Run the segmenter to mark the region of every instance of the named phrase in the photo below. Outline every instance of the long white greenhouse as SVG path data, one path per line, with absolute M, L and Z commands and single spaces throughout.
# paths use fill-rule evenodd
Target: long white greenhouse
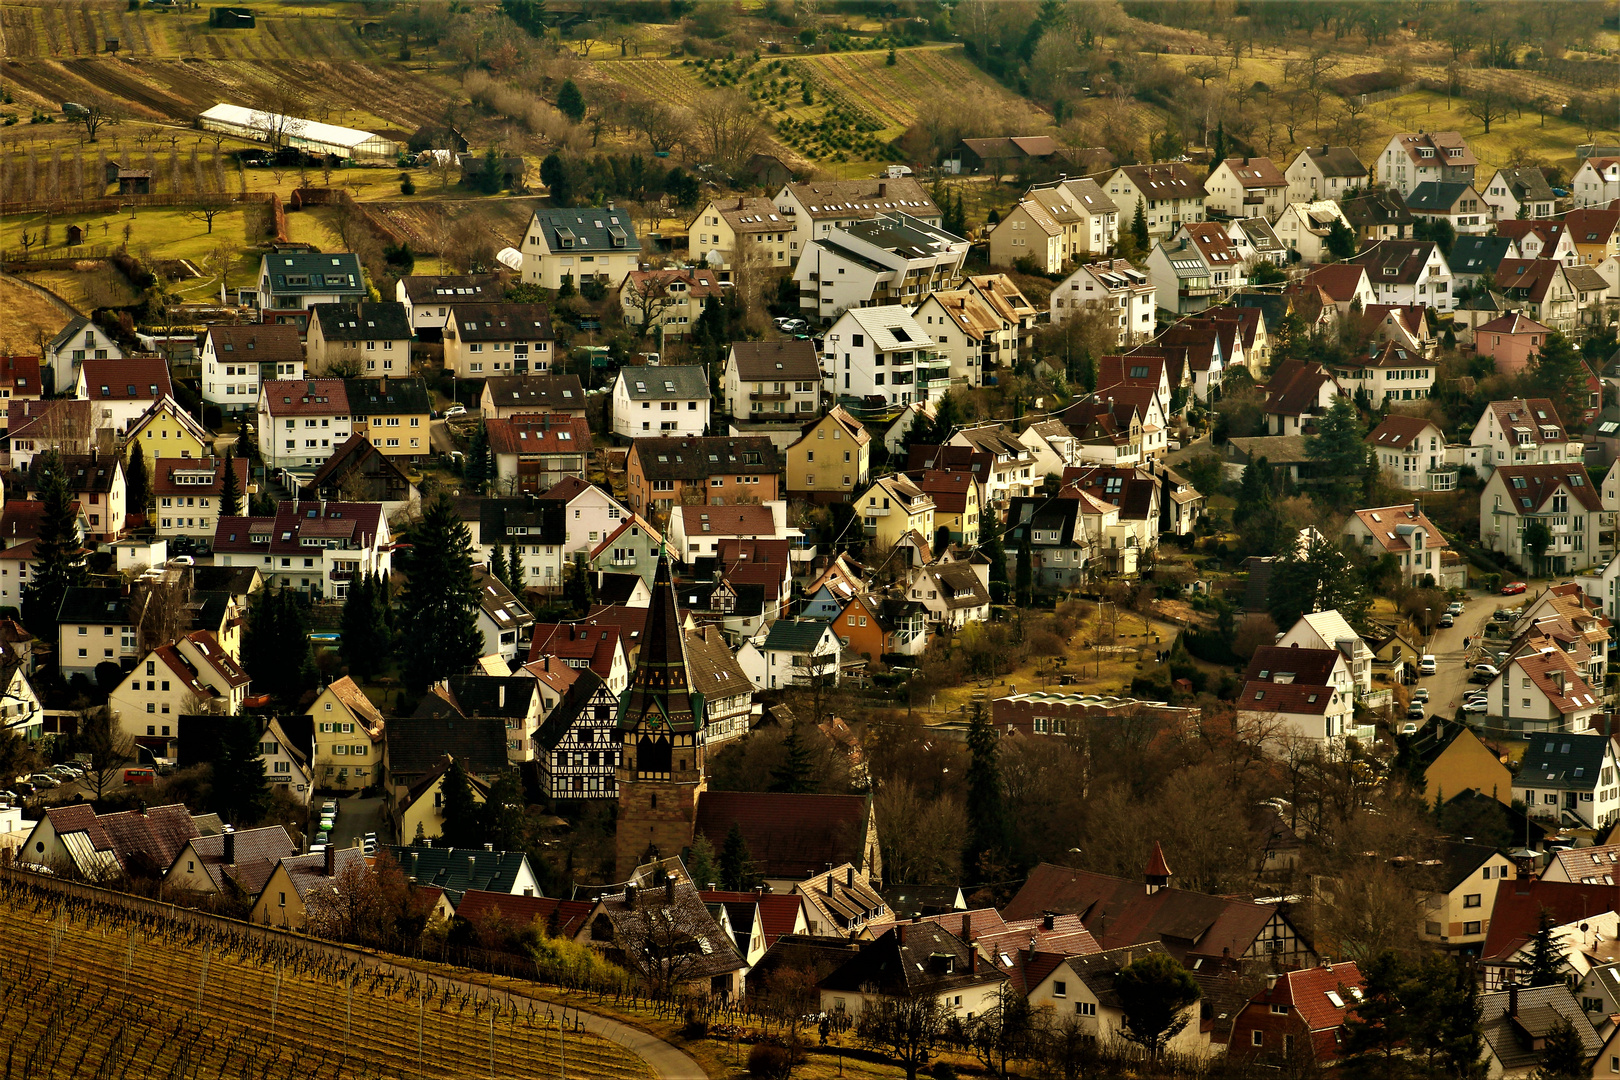
M 400 152 L 400 143 L 371 132 L 221 103 L 199 114 L 196 125 L 204 130 L 215 131 L 263 142 L 270 141 L 274 132 L 285 136 L 286 145 L 312 153 L 333 155 L 358 161 L 393 161 Z

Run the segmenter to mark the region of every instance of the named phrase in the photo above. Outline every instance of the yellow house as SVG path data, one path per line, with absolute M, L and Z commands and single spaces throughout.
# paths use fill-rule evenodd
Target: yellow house
M 949 530 L 952 542 L 967 547 L 978 545 L 982 507 L 982 486 L 972 473 L 964 471 L 927 470 L 915 481 L 918 488 L 932 498 L 935 504 L 934 519 L 936 529 L 943 526 Z M 931 534 L 927 537 L 931 543 L 934 538 Z
M 385 723 L 383 716 L 352 679 L 346 676 L 324 687 L 310 709 L 314 732 L 314 784 L 317 789 L 358 790 L 380 783 L 382 774 L 381 742 Z
M 280 860 L 296 856 L 297 849 L 284 827 L 278 825 L 192 838 L 181 850 L 169 867 L 162 880 L 164 887 L 211 893 L 234 892 L 239 895 L 256 897 Z
M 841 406 L 834 406 L 827 414 L 804 428 L 800 439 L 790 446 L 786 454 L 787 489 L 790 497 L 825 503 L 850 501 L 858 488 L 866 484 L 870 468 L 870 436 L 859 422 Z
M 788 238 L 793 234 L 794 220 L 782 214 L 772 199 L 761 197 L 729 196 L 710 201 L 689 225 L 689 245 L 692 258 L 701 265 L 713 265 L 715 261 L 728 265 L 737 263 L 742 256 L 747 256 L 758 265 L 789 269 L 793 261 L 789 254 Z M 719 260 L 710 260 L 710 253 L 718 253 Z
M 127 438 L 131 444 L 139 441 L 149 466 L 158 458 L 201 458 L 211 454 L 212 435 L 194 419 L 171 396 L 165 396 L 155 402 L 131 425 Z
M 1447 948 L 1482 945 L 1488 933 L 1499 882 L 1512 876 L 1514 864 L 1496 849 L 1485 845 L 1452 842 L 1444 845 L 1439 865 L 1440 879 L 1436 888 L 1426 895 L 1424 937 L 1431 942 Z
M 435 840 L 441 836 L 444 818 L 443 807 L 442 781 L 451 764 L 449 757 L 407 790 L 399 791 L 395 814 L 398 827 L 398 843 L 409 844 Z M 467 779 L 475 803 L 484 804 L 489 792 L 489 785 L 474 776 L 468 774 Z
M 1505 805 L 1512 805 L 1512 775 L 1500 758 L 1465 725 L 1454 721 L 1436 720 L 1413 737 L 1411 749 L 1417 761 L 1423 763 L 1424 793 L 1430 801 L 1436 797 L 1447 799 L 1471 789 L 1493 797 Z
M 351 378 L 344 381 L 354 434 L 365 435 L 380 452 L 397 463 L 402 459 L 415 462 L 431 452 L 429 433 L 432 408 L 430 394 L 422 377 L 385 378 Z
M 933 499 L 903 474 L 895 474 L 877 479 L 857 501 L 857 510 L 862 518 L 866 534 L 869 538 L 886 547 L 892 546 L 908 535 L 914 532 L 923 538 L 925 548 L 932 543 L 935 529 L 935 504 Z
M 1574 244 L 1580 264 L 1595 267 L 1610 258 L 1620 257 L 1620 225 L 1609 211 L 1595 208 L 1571 210 L 1565 217 L 1566 227 Z
M 342 885 L 367 868 L 362 849 L 357 847 L 340 850 L 329 846 L 323 852 L 281 859 L 256 898 L 249 918 L 254 924 L 303 931 L 313 919 L 317 924 L 334 914 Z M 317 897 L 325 898 L 323 904 Z

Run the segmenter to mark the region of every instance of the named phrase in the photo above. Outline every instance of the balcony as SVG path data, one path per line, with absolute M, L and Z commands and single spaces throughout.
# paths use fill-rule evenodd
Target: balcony
M 773 402 L 790 400 L 792 395 L 791 391 L 785 389 L 777 391 L 763 391 L 749 392 L 749 401 Z

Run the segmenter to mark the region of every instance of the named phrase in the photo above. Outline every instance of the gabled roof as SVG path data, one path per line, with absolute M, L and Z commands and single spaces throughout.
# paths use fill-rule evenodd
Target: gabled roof
M 1560 982 L 1555 985 L 1536 987 L 1517 987 L 1512 990 L 1480 995 L 1481 1033 L 1504 1074 L 1521 1075 L 1542 1058 L 1535 1046 L 1566 1021 L 1580 1037 L 1583 1060 L 1590 1060 L 1604 1045 L 1586 1012 L 1578 1004 L 1565 984 Z M 1509 1011 L 1516 999 L 1517 1013 Z
M 878 351 L 912 350 L 933 344 L 933 339 L 914 318 L 910 308 L 903 305 L 885 305 L 874 307 L 849 309 L 845 315 L 859 326 L 871 337 L 871 344 Z
M 1284 361 L 1275 368 L 1267 385 L 1267 397 L 1264 408 L 1266 413 L 1289 416 L 1303 416 L 1319 407 L 1322 390 L 1331 385 L 1336 395 L 1343 393 L 1333 376 L 1319 362 L 1290 359 Z
M 374 741 L 381 737 L 385 722 L 381 713 L 350 676 L 344 676 L 328 684 L 327 688 L 355 717 L 357 721 L 368 728 Z
M 741 504 L 724 506 L 684 505 L 679 508 L 686 536 L 690 539 L 702 536 L 720 537 L 731 536 L 774 537 L 777 533 L 775 520 L 770 507 L 758 504 Z
M 366 293 L 365 279 L 358 255 L 349 253 L 271 252 L 263 255 L 261 283 L 267 282 L 272 302 L 279 296 L 299 297 L 312 294 L 347 294 L 362 296 Z M 293 281 L 294 276 L 302 276 L 305 280 Z
M 414 304 L 442 304 L 496 301 L 503 295 L 505 286 L 503 276 L 495 274 L 477 274 L 473 275 L 410 275 L 400 279 L 407 297 Z
M 1496 424 L 1504 435 L 1510 439 L 1517 433 L 1529 434 L 1533 444 L 1567 442 L 1568 436 L 1564 425 L 1551 401 L 1545 398 L 1494 400 L 1486 407 L 1494 416 Z M 1552 433 L 1543 437 L 1543 429 Z
M 20 400 L 13 398 L 7 404 L 8 433 L 13 442 L 19 439 L 39 439 L 51 444 L 69 445 L 73 442 L 87 440 L 91 432 L 92 408 L 90 401 L 79 399 L 36 399 Z
M 1419 165 L 1434 164 L 1453 167 L 1466 166 L 1477 166 L 1478 160 L 1460 133 L 1453 131 L 1402 133 L 1393 136 L 1391 141 L 1404 151 L 1412 162 Z M 1425 149 L 1432 150 L 1432 156 L 1424 157 L 1421 152 Z M 1452 150 L 1458 151 L 1455 156 L 1448 154 Z
M 1306 684 L 1278 684 L 1263 680 L 1251 680 L 1246 682 L 1237 702 L 1239 708 L 1253 712 L 1301 715 L 1324 715 L 1333 702 L 1335 691 L 1332 687 Z
M 700 691 L 709 702 L 738 696 L 749 697 L 753 692 L 753 684 L 742 670 L 734 654 L 716 628 L 705 626 L 685 632 L 687 660 L 693 689 Z
M 296 324 L 249 323 L 245 324 L 215 324 L 207 326 L 206 337 L 211 340 L 216 355 L 222 362 L 299 363 L 305 361 L 305 352 Z M 337 307 L 346 305 L 316 305 L 314 311 L 325 307 Z
M 693 830 L 694 835 L 706 835 L 717 851 L 722 847 L 733 825 L 739 829 L 761 874 L 767 878 L 800 880 L 825 871 L 828 866 L 865 865 L 870 854 L 864 850 L 870 806 L 866 796 L 708 791 L 699 794 Z
M 1432 241 L 1386 239 L 1376 242 L 1347 261 L 1366 267 L 1368 275 L 1375 288 L 1384 283 L 1414 284 L 1418 282 L 1429 259 L 1438 249 Z
M 783 936 L 795 933 L 803 907 L 803 898 L 797 893 L 734 892 L 715 890 L 702 890 L 699 895 L 706 903 L 747 904 L 758 906 L 765 947 L 769 949 Z
M 993 964 L 977 963 L 977 951 L 936 922 L 926 921 L 895 925 L 873 941 L 862 944 L 861 952 L 821 980 L 821 990 L 877 992 L 905 998 L 940 995 L 952 989 L 1004 982 L 1008 976 Z
M 185 844 L 199 836 L 200 832 L 192 816 L 181 803 L 149 808 L 143 812 L 129 811 L 98 816 L 88 803 L 70 806 L 45 808 L 44 814 L 70 851 L 80 871 L 93 876 L 107 871 L 110 863 L 123 870 L 156 874 L 168 868 Z M 70 842 L 68 834 L 82 834 L 84 843 L 80 846 Z
M 59 454 L 55 459 L 70 491 L 75 494 L 90 493 L 109 495 L 114 491 L 118 477 L 123 473 L 119 458 L 94 454 Z M 31 492 L 40 492 L 51 470 L 47 467 L 52 460 L 50 456 L 42 454 L 33 458 L 25 477 L 25 486 Z
M 49 353 L 59 353 L 79 331 L 91 325 L 87 317 L 80 315 L 73 318 L 56 334 L 48 348 Z
M 461 340 L 471 342 L 536 341 L 552 340 L 554 336 L 548 305 L 541 303 L 458 303 L 450 311 L 450 319 L 454 324 L 456 336 Z
M 471 776 L 492 776 L 508 769 L 505 720 L 498 715 L 468 717 L 455 710 L 451 702 L 449 715 L 422 715 L 394 718 L 388 723 L 386 734 L 389 773 L 407 778 L 417 778 L 432 771 L 448 756 L 454 756 Z M 429 695 L 425 702 L 434 697 L 449 703 L 442 695 Z M 534 679 L 523 678 L 530 686 L 532 691 Z
M 1539 785 L 1587 791 L 1596 787 L 1598 770 L 1583 762 L 1595 755 L 1600 762 L 1607 747 L 1607 737 L 1571 734 L 1552 742 L 1533 740 L 1521 767 L 1519 778 L 1533 780 Z M 1595 709 L 1600 703 L 1597 694 L 1562 650 L 1548 646 L 1531 655 L 1515 657 L 1508 663 L 1534 684 L 1561 714 Z M 1595 738 L 1599 740 L 1595 745 L 1581 741 Z
M 344 380 L 346 397 L 357 420 L 380 414 L 399 413 L 429 414 L 432 410 L 432 399 L 424 379 L 418 376 L 384 378 L 353 378 Z
M 1498 849 L 1487 845 L 1454 841 L 1444 841 L 1441 851 L 1441 869 L 1438 883 L 1441 891 L 1449 893 L 1464 883 L 1473 879 L 1480 868 L 1498 855 Z
M 1411 550 L 1412 545 L 1409 537 L 1420 527 L 1424 532 L 1424 545 L 1426 549 L 1444 548 L 1449 546 L 1443 535 L 1415 503 L 1354 510 L 1353 514 L 1385 551 L 1397 553 Z
M 673 366 L 622 368 L 617 381 L 631 401 L 658 401 L 707 400 L 710 396 L 709 378 L 704 368 L 697 365 L 677 365 Z
M 1472 191 L 1472 184 L 1462 181 L 1425 181 L 1416 185 L 1406 197 L 1408 208 L 1418 213 L 1443 214 L 1452 212 L 1463 197 Z
M 633 439 L 629 453 L 636 456 L 641 471 L 648 480 L 705 480 L 713 476 L 737 473 L 779 473 L 782 469 L 780 455 L 771 439 L 763 436 L 718 436 L 679 438 L 659 436 Z
M 1356 179 L 1368 177 L 1368 170 L 1359 159 L 1353 148 L 1342 146 L 1308 146 L 1300 152 L 1307 156 L 1316 166 L 1323 177 L 1336 177 Z
M 210 458 L 159 458 L 152 465 L 150 472 L 152 495 L 219 495 L 222 491 L 225 472 L 225 459 Z M 231 463 L 236 474 L 239 492 L 247 492 L 249 461 L 236 457 Z M 190 482 L 180 483 L 178 477 L 184 477 Z M 201 483 L 196 482 L 206 476 L 207 480 Z
M 1553 863 L 1559 866 L 1568 881 L 1584 884 L 1616 884 L 1616 867 L 1620 862 L 1620 844 L 1611 843 L 1605 845 L 1556 851 L 1552 853 L 1548 871 Z
M 1509 313 L 1477 327 L 1475 331 L 1477 341 L 1479 334 L 1503 334 L 1507 335 L 1528 334 L 1546 335 L 1553 332 L 1550 328 L 1518 313 Z
M 1519 167 L 1499 167 L 1492 180 L 1499 180 L 1509 188 L 1511 194 L 1520 202 L 1533 200 L 1551 202 L 1555 199 L 1555 195 L 1540 168 L 1531 166 Z
M 564 414 L 522 414 L 504 418 L 489 418 L 485 420 L 487 439 L 493 454 L 587 456 L 593 451 L 589 425 L 586 418 Z
M 1489 236 L 1463 235 L 1456 238 L 1449 259 L 1450 265 L 1454 273 L 1476 275 L 1495 275 L 1502 261 L 1515 254 L 1518 249 L 1513 237 L 1501 235 Z
M 412 335 L 404 305 L 396 301 L 373 302 L 365 301 L 352 303 L 330 303 L 313 305 L 310 313 L 310 326 L 318 324 L 323 338 L 328 341 L 392 340 L 409 339 Z
M 225 834 L 198 836 L 190 841 L 190 848 L 196 855 L 199 866 L 216 888 L 223 891 L 231 883 L 246 896 L 256 895 L 268 880 L 280 860 L 297 854 L 297 849 L 284 827 L 277 825 L 259 828 L 239 830 L 232 834 L 234 862 L 225 862 Z M 180 857 L 178 853 L 171 870 Z
M 82 373 L 88 399 L 93 402 L 104 401 L 156 401 L 174 394 L 166 359 L 160 358 L 87 359 L 82 362 Z
M 813 381 L 819 383 L 822 379 L 817 352 L 813 341 L 798 339 L 780 339 L 771 341 L 733 341 L 730 346 L 730 356 L 736 364 L 740 381 L 746 382 L 769 381 Z
M 1432 428 L 1439 434 L 1439 430 L 1429 418 L 1396 413 L 1391 413 L 1364 437 L 1364 443 L 1377 448 L 1405 448 L 1421 437 Z
M 1294 646 L 1265 646 L 1255 650 L 1244 676 L 1248 680 L 1283 685 L 1287 683 L 1319 687 L 1330 686 L 1335 667 L 1343 657 L 1336 649 L 1313 649 Z
M 629 211 L 588 207 L 564 208 L 538 208 L 534 212 L 530 227 L 537 229 L 544 238 L 550 251 L 554 253 L 563 249 L 562 237 L 571 240 L 568 250 L 587 253 L 621 251 L 634 253 L 639 251 L 640 245 L 636 235 L 634 222 Z
M 1222 164 L 1231 170 L 1245 188 L 1286 188 L 1288 182 L 1282 170 L 1268 157 L 1238 157 L 1224 159 Z
M 1329 298 L 1338 303 L 1348 303 L 1365 292 L 1368 281 L 1366 269 L 1362 266 L 1346 263 L 1323 264 L 1308 271 L 1304 279 L 1306 284 L 1320 288 Z
M 814 220 L 858 218 L 872 216 L 878 213 L 901 211 L 919 217 L 939 217 L 939 210 L 920 183 L 911 177 L 881 180 L 826 181 L 788 184 L 778 198 L 790 193 Z
M 1512 290 L 1514 294 L 1538 303 L 1544 301 L 1554 281 L 1563 273 L 1563 263 L 1551 258 L 1531 259 L 1503 259 L 1498 265 L 1492 287 L 1504 292 Z
M 470 889 L 509 894 L 525 876 L 527 857 L 521 852 L 495 852 L 482 849 L 389 845 L 388 849 L 410 881 L 417 885 L 440 888 L 455 903 Z M 532 880 L 532 872 L 526 876 Z
M 1602 509 L 1601 496 L 1579 463 L 1559 464 L 1499 465 L 1493 477 L 1492 484 L 1499 478 L 1504 492 L 1509 498 L 1513 513 L 1527 514 L 1541 510 L 1553 496 L 1561 491 L 1568 493 L 1589 511 L 1598 512 Z
M 1203 199 L 1204 195 L 1202 180 L 1190 167 L 1181 163 L 1122 166 L 1119 170 L 1143 196 L 1150 199 Z
M 518 929 L 542 923 L 548 936 L 570 939 L 578 936 L 584 929 L 590 914 L 595 906 L 593 902 L 581 900 L 564 900 L 535 896 L 521 896 L 478 889 L 467 889 L 456 906 L 456 917 L 477 926 L 496 917 Z
M 492 377 L 486 380 L 485 387 L 495 407 L 513 409 L 534 413 L 581 410 L 586 409 L 586 395 L 578 375 L 528 375 Z
M 261 398 L 272 417 L 307 415 L 346 415 L 350 412 L 344 379 L 325 379 L 283 380 L 267 380 L 262 383 Z
M 581 662 L 604 680 L 611 676 L 615 654 L 620 650 L 621 631 L 618 626 L 587 618 L 569 623 L 538 623 L 534 626 L 528 660 L 533 661 L 545 656 L 556 656 L 565 661 Z

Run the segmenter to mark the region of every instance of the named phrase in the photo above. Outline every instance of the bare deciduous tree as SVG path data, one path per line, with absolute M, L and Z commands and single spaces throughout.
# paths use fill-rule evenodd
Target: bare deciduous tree
M 698 154 L 730 174 L 737 173 L 750 156 L 764 145 L 765 131 L 746 96 L 735 89 L 704 94 L 694 106 L 692 139 Z

